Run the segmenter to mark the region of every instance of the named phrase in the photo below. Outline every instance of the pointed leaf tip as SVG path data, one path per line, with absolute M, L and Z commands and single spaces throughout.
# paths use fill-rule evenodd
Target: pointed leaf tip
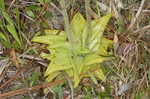
M 80 37 L 84 28 L 85 28 L 85 24 L 86 22 L 84 18 L 80 13 L 76 13 L 71 22 L 71 27 L 75 36 L 75 38 L 77 41 Z

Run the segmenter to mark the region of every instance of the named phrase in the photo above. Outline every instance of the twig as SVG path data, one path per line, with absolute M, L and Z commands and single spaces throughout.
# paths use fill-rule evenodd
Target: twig
M 50 5 L 54 8 L 60 13 L 63 15 L 62 11 L 53 3 L 51 1 Z
M 112 10 L 114 11 L 114 15 L 116 19 L 120 18 L 121 17 L 118 12 L 116 6 L 115 7 L 114 2 L 110 1 L 110 2 L 112 6 Z
M 17 95 L 26 93 L 30 91 L 37 90 L 41 88 L 45 88 L 55 86 L 62 83 L 66 81 L 67 80 L 62 79 L 64 80 L 57 80 L 53 82 L 50 82 L 46 84 L 43 84 L 35 86 L 28 88 L 19 89 L 14 91 L 10 91 L 2 94 L 0 94 L 0 99 L 4 97 L 9 97 Z M 94 72 L 98 70 L 97 68 L 95 69 L 90 71 L 90 72 Z M 81 75 L 87 74 L 85 73 L 81 73 Z M 71 80 L 73 77 L 70 77 Z
M 150 10 L 142 10 L 142 12 L 146 14 L 150 14 Z M 136 9 L 135 10 L 136 12 Z
M 150 10 L 146 9 L 144 9 L 143 8 L 142 13 L 150 13 Z M 137 12 L 139 10 L 137 9 L 131 9 L 133 11 Z M 122 8 L 125 10 L 129 10 L 130 8 Z
M 19 56 L 19 57 L 23 58 L 27 58 L 28 59 L 40 61 L 44 61 L 42 58 L 36 57 L 32 55 L 23 54 Z
M 137 33 L 140 32 L 141 32 L 137 38 L 140 39 L 144 34 L 146 30 L 150 29 L 150 25 L 144 27 L 143 28 L 136 31 Z
M 16 65 L 17 69 L 21 68 L 20 67 L 19 63 L 17 58 L 15 49 L 12 49 L 10 53 L 12 62 Z
M 22 69 L 16 73 L 13 77 L 0 86 L 0 89 L 4 88 L 4 87 L 17 78 L 17 76 L 21 74 L 21 73 L 26 71 L 26 69 L 22 68 L 24 69 Z
M 42 3 L 33 2 L 20 0 L 21 4 L 25 5 L 29 4 L 32 5 L 40 5 Z
M 43 61 L 45 60 L 39 57 L 36 57 L 32 55 L 29 55 L 23 54 L 18 57 L 25 59 L 24 58 L 32 60 L 35 60 L 40 64 L 46 67 L 49 65 Z
M 7 67 L 11 64 L 7 61 L 9 61 L 8 57 L 7 59 L 0 60 L 0 77 L 6 67 Z
M 11 7 L 12 7 L 16 0 L 13 0 L 10 5 L 8 9 L 9 11 Z
M 8 92 L 6 93 L 0 94 L 0 98 L 13 96 L 21 94 L 26 93 L 30 91 L 37 90 L 41 88 L 44 88 L 54 86 L 63 82 L 65 81 L 63 80 L 58 80 L 54 82 L 52 82 L 45 84 L 38 85 L 33 87 L 20 89 L 13 91 Z
M 142 0 L 139 8 L 138 11 L 135 16 L 131 21 L 130 26 L 129 24 L 128 30 L 129 30 L 133 27 L 136 22 L 136 21 L 140 15 L 143 7 L 144 5 L 145 0 Z
M 28 37 L 24 34 L 26 33 L 21 32 L 20 33 L 22 36 L 26 41 L 28 45 L 32 45 L 31 40 L 30 42 L 29 38 L 26 38 Z
M 144 67 L 144 72 L 145 72 L 141 80 L 138 84 L 137 90 L 139 90 L 141 88 L 142 84 L 143 83 L 147 76 L 147 72 Z
M 146 26 L 142 27 L 144 28 L 138 29 L 132 33 L 136 33 L 150 29 L 150 25 L 148 25 Z
M 34 22 L 36 21 L 31 17 L 21 12 L 19 13 L 24 16 L 28 19 Z

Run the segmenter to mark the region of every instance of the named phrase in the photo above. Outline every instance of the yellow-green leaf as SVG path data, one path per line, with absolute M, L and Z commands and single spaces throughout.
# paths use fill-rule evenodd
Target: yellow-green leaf
M 48 29 L 44 30 L 45 34 L 47 35 L 51 34 L 55 34 L 55 35 L 61 31 L 57 30 L 53 30 Z
M 88 75 L 89 73 L 90 77 L 95 84 L 98 84 L 98 82 L 94 75 L 93 74 L 89 72 Z
M 54 78 L 60 74 L 62 72 L 54 72 L 50 74 L 49 74 L 47 78 L 46 79 L 47 82 L 51 82 Z
M 81 47 L 82 43 L 81 44 L 82 37 L 81 36 L 85 27 L 86 22 L 83 16 L 79 13 L 75 14 L 75 15 L 72 20 L 71 23 L 71 28 L 74 36 L 74 40 L 75 44 L 74 42 L 75 45 L 73 46 L 77 46 L 74 48 L 78 48 L 77 49 Z
M 91 38 L 90 36 L 88 43 L 89 41 L 89 49 L 91 49 L 93 51 L 97 51 L 100 45 L 100 41 L 104 31 L 108 22 L 111 17 L 111 14 L 107 14 L 107 15 L 103 17 L 92 21 L 91 23 L 92 33 L 90 34 Z
M 45 76 L 47 76 L 52 73 L 60 71 L 64 71 L 68 69 L 72 68 L 72 66 L 62 66 L 56 65 L 53 63 L 51 63 L 48 67 L 45 73 Z
M 94 73 L 96 76 L 97 77 L 101 80 L 105 81 L 106 79 L 106 78 L 101 68 L 97 69 Z
M 108 54 L 108 50 L 107 52 L 108 48 L 108 47 L 112 46 L 113 42 L 112 40 L 109 40 L 103 37 L 101 41 L 100 46 L 98 52 L 100 55 L 107 56 Z
M 45 44 L 52 44 L 57 41 L 62 41 L 62 42 L 66 40 L 66 37 L 61 35 L 62 36 L 58 35 L 51 35 L 53 34 L 49 35 L 51 34 L 44 36 L 38 36 L 33 38 L 32 41 Z
M 80 38 L 83 31 L 84 30 L 86 21 L 85 20 L 83 16 L 79 13 L 75 14 L 75 15 L 72 20 L 71 22 L 71 26 L 73 30 L 73 32 L 78 40 Z
M 109 14 L 101 18 L 94 20 L 93 21 L 92 19 L 90 37 L 87 31 L 88 27 L 86 23 L 87 23 L 83 17 L 80 13 L 77 13 L 73 18 L 72 22 L 71 23 L 71 27 L 75 40 L 73 43 L 75 43 L 73 49 L 67 38 L 68 38 L 64 31 L 54 30 L 45 30 L 46 35 L 33 38 L 32 42 L 33 41 L 41 43 L 48 44 L 47 48 L 50 52 L 50 54 L 42 54 L 43 58 L 46 58 L 51 61 L 45 73 L 46 78 L 47 77 L 46 81 L 51 81 L 55 78 L 60 79 L 58 78 L 62 76 L 57 77 L 62 71 L 68 74 L 69 77 L 73 78 L 74 87 L 77 87 L 83 77 L 91 77 L 91 78 L 97 85 L 97 82 L 96 77 L 102 80 L 105 80 L 105 77 L 102 71 L 99 66 L 99 62 L 100 63 L 111 58 L 107 57 L 104 56 L 108 56 L 107 51 L 108 47 L 111 45 L 111 41 L 104 38 L 103 37 L 103 32 L 106 27 L 107 24 L 109 19 L 110 19 L 111 15 Z M 88 73 L 92 71 L 94 71 L 92 73 Z M 95 71 L 92 70 L 98 69 Z
M 76 88 L 79 84 L 81 79 L 79 74 L 74 73 L 74 88 Z
M 107 57 L 101 56 L 94 54 L 89 54 L 91 55 L 87 55 L 85 58 L 85 63 L 86 65 L 90 65 L 94 64 L 101 63 L 104 61 L 110 59 Z
M 43 53 L 42 52 L 40 56 L 45 59 L 51 60 L 52 59 L 50 54 Z

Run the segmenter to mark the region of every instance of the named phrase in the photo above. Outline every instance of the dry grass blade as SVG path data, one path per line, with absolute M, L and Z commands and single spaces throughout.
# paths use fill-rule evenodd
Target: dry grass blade
M 150 29 L 150 25 L 145 26 L 143 28 L 139 29 L 138 28 L 135 32 L 134 30 L 134 33 L 142 32 L 140 31 L 145 31 L 149 29 Z
M 1 75 L 4 69 L 8 66 L 8 61 L 10 60 L 7 59 L 3 59 L 5 60 L 0 60 L 0 75 Z
M 130 24 L 128 28 L 128 30 L 132 29 L 137 20 L 140 15 L 142 11 L 143 5 L 144 7 L 145 0 L 142 0 L 139 8 L 137 13 L 136 13 L 135 17 L 132 18 L 134 19 L 132 19 Z

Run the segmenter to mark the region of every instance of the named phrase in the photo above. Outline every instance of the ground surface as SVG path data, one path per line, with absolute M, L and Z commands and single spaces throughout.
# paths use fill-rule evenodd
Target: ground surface
M 0 3 L 0 99 L 67 99 L 71 99 L 72 91 L 68 82 L 63 80 L 58 80 L 49 83 L 45 83 L 44 73 L 48 65 L 49 61 L 40 57 L 40 53 L 44 52 L 49 53 L 46 49 L 46 45 L 32 42 L 32 38 L 36 35 L 42 34 L 45 29 L 55 29 L 64 30 L 64 26 L 63 15 L 59 12 L 63 9 L 60 6 L 59 0 L 1 0 Z M 93 20 L 104 15 L 110 11 L 113 15 L 104 33 L 105 37 L 113 41 L 113 46 L 110 50 L 115 58 L 109 61 L 102 63 L 106 78 L 105 82 L 98 80 L 98 84 L 93 83 L 91 79 L 85 78 L 81 81 L 79 86 L 75 88 L 73 94 L 75 99 L 150 99 L 150 0 L 91 0 L 89 14 Z M 70 21 L 74 15 L 78 12 L 82 13 L 86 18 L 85 4 L 84 0 L 65 0 L 66 2 L 67 11 Z M 45 88 L 49 88 L 47 92 L 44 92 Z M 9 26 L 15 28 L 8 28 L 8 24 Z M 21 42 L 19 46 L 17 42 Z

